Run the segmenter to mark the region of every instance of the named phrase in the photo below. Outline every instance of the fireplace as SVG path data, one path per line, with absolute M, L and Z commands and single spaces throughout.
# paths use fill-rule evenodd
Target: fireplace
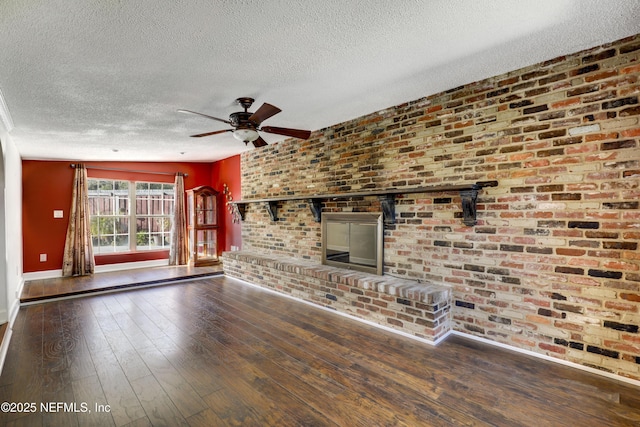
M 347 212 L 343 213 L 322 213 L 322 263 L 328 265 L 382 275 L 383 269 L 383 213 L 362 213 Z

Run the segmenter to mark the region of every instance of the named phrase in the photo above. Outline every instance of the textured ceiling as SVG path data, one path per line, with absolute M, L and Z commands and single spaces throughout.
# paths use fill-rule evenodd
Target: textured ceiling
M 0 5 L 0 87 L 9 115 L 4 121 L 13 121 L 11 136 L 23 158 L 40 159 L 170 161 L 213 161 L 250 149 L 227 133 L 194 140 L 187 135 L 227 128 L 226 124 L 176 112 L 180 107 L 223 118 L 240 109 L 233 101 L 242 95 L 257 98 L 251 112 L 265 101 L 281 108 L 283 112 L 265 121 L 265 125 L 316 130 L 385 108 L 528 65 L 640 33 L 640 1 L 488 0 L 259 1 L 163 0 L 1 0 Z M 262 134 L 269 144 L 284 139 L 276 135 Z

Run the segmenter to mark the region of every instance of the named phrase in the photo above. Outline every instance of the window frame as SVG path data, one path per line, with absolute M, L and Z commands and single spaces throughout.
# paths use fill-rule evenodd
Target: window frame
M 109 215 L 105 215 L 100 212 L 96 214 L 91 214 L 91 199 L 99 197 L 89 194 L 90 212 L 89 219 L 92 226 L 92 248 L 96 256 L 120 254 L 145 253 L 156 251 L 166 251 L 170 249 L 170 238 L 175 207 L 175 183 L 106 178 L 88 178 L 88 187 L 92 187 L 92 182 L 96 182 L 96 192 L 100 187 L 102 182 L 126 182 L 128 186 L 126 201 L 128 211 L 124 216 L 114 212 Z M 122 218 L 127 218 L 127 227 L 128 249 L 119 251 L 116 238 L 124 233 L 117 233 L 116 227 L 117 221 Z M 100 234 L 94 235 L 93 229 L 101 231 L 102 227 L 99 223 L 94 226 L 94 220 L 96 218 L 115 218 L 113 225 L 113 234 Z M 153 214 L 148 212 L 150 204 L 155 201 L 160 203 L 162 214 Z M 163 222 L 161 232 L 152 231 L 152 221 L 159 219 Z M 111 238 L 111 245 L 95 245 L 96 239 Z M 147 213 L 138 213 L 138 204 L 141 200 L 145 200 Z M 160 235 L 161 244 L 157 247 L 151 244 L 152 236 Z M 119 206 L 120 197 L 113 193 L 113 211 Z M 146 230 L 138 231 L 140 219 L 146 219 Z M 158 190 L 162 196 L 158 199 L 150 198 L 152 190 Z M 146 236 L 146 244 L 139 245 L 139 233 L 145 233 L 140 236 Z M 138 190 L 148 190 L 146 195 L 138 194 Z M 140 184 L 146 184 L 147 189 L 139 189 Z M 167 213 L 165 207 L 167 202 L 171 203 Z M 113 184 L 112 188 L 114 193 L 118 191 Z M 154 189 L 150 187 L 158 185 L 161 187 Z

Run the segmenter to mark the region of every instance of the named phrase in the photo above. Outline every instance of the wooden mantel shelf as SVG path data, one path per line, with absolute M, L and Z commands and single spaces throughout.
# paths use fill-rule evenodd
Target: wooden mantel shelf
M 409 194 L 443 192 L 459 192 L 462 200 L 463 220 L 465 225 L 472 226 L 476 224 L 476 207 L 477 191 L 485 187 L 494 187 L 498 185 L 498 181 L 484 181 L 475 183 L 448 185 L 428 186 L 398 189 L 396 188 L 331 194 L 295 195 L 273 198 L 243 200 L 230 202 L 242 220 L 245 219 L 246 208 L 248 204 L 265 203 L 272 221 L 277 221 L 277 207 L 279 202 L 298 200 L 304 200 L 308 202 L 316 222 L 321 222 L 322 203 L 327 200 L 334 200 L 347 199 L 355 197 L 366 197 L 377 196 L 381 203 L 385 224 L 395 224 L 395 197 L 399 194 Z

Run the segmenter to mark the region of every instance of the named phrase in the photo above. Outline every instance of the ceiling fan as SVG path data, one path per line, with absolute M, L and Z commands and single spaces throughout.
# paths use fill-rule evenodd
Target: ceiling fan
M 311 131 L 269 126 L 261 126 L 262 122 L 281 111 L 278 107 L 265 103 L 256 111 L 252 113 L 248 111 L 255 99 L 248 97 L 241 97 L 235 101 L 244 108 L 244 111 L 232 113 L 227 120 L 192 111 L 179 108 L 178 112 L 198 115 L 204 117 L 232 125 L 234 129 L 227 129 L 193 135 L 190 137 L 202 137 L 229 132 L 233 132 L 233 136 L 246 144 L 252 142 L 255 147 L 260 147 L 268 145 L 257 132 L 259 131 L 287 136 L 302 139 L 309 139 Z

